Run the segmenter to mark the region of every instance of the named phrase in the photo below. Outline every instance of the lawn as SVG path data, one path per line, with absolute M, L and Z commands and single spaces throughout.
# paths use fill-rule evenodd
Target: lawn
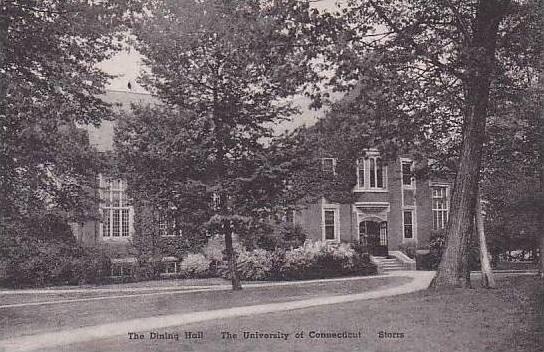
M 279 351 L 345 352 L 349 351 L 372 352 L 451 352 L 501 352 L 522 351 L 531 352 L 544 351 L 544 284 L 532 276 L 501 276 L 498 281 L 499 286 L 496 290 L 476 289 L 445 291 L 429 290 L 388 298 L 312 308 L 294 311 L 215 321 L 168 329 L 183 336 L 185 331 L 202 331 L 205 337 L 200 340 L 158 341 L 131 341 L 124 337 L 71 346 L 65 350 L 92 351 L 250 351 L 256 352 Z M 324 339 L 308 338 L 309 331 L 334 332 L 361 332 L 361 338 L 341 339 Z M 241 339 L 243 331 L 256 332 L 282 332 L 290 334 L 288 339 Z M 222 339 L 221 334 L 222 330 L 240 335 L 239 339 Z M 379 338 L 379 333 L 383 331 L 404 337 Z M 294 333 L 305 331 L 305 338 L 295 339 Z
M 393 277 L 382 277 L 380 278 L 355 278 L 348 280 L 320 283 L 312 282 L 274 287 L 247 287 L 240 292 L 226 291 L 215 291 L 188 293 L 181 291 L 155 295 L 145 295 L 133 294 L 128 297 L 76 302 L 19 307 L 12 307 L 0 308 L 0 338 L 11 337 L 41 333 L 54 330 L 59 330 L 152 316 L 194 312 L 259 304 L 299 300 L 323 296 L 357 293 L 400 285 L 411 280 L 407 278 Z M 55 297 L 47 293 L 46 297 L 35 296 L 38 301 L 48 299 L 87 298 L 88 294 L 79 294 L 71 295 L 63 294 Z M 30 297 L 24 297 L 26 303 Z M 10 295 L 10 299 L 17 298 Z

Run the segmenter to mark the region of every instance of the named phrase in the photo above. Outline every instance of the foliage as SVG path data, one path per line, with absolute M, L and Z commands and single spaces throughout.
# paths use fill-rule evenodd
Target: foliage
M 377 147 L 385 155 L 394 155 L 404 149 L 415 151 L 459 172 L 451 204 L 451 228 L 444 263 L 434 284 L 463 285 L 464 256 L 469 243 L 467 235 L 471 231 L 476 192 L 482 156 L 486 122 L 495 118 L 499 121 L 505 111 L 524 111 L 522 98 L 535 84 L 534 74 L 542 70 L 542 57 L 544 42 L 541 29 L 543 22 L 543 1 L 510 1 L 506 0 L 427 2 L 390 1 L 386 2 L 351 0 L 338 5 L 342 8 L 328 22 L 330 34 L 323 39 L 323 70 L 332 71 L 323 89 L 313 96 L 319 104 L 331 90 L 348 93 L 337 109 L 347 123 L 337 122 L 337 130 L 351 131 L 342 135 L 348 145 L 354 141 L 361 141 L 368 146 Z
M 195 253 L 197 254 L 190 253 L 182 260 L 178 267 L 179 275 L 184 278 L 201 278 L 209 276 L 210 270 L 210 266 L 211 260 L 200 253 Z
M 343 243 L 338 245 L 331 245 L 323 241 L 313 242 L 308 241 L 301 247 L 290 250 L 285 252 L 283 263 L 279 269 L 279 277 L 283 279 L 305 279 L 331 277 L 342 275 L 349 275 L 358 274 L 367 275 L 375 272 L 375 268 L 370 262 L 369 257 L 356 254 L 351 245 Z
M 402 242 L 398 249 L 401 251 L 409 257 L 413 259 L 415 259 L 416 255 L 417 245 L 417 241 L 412 240 L 410 241 Z
M 300 225 L 286 222 L 282 222 L 275 224 L 268 224 L 267 226 L 263 226 L 260 231 L 244 237 L 242 239 L 244 246 L 249 249 L 254 249 L 258 248 L 273 251 L 276 249 L 288 249 L 300 247 L 305 241 L 307 236 L 303 229 Z
M 418 270 L 436 270 L 441 261 L 444 249 L 446 245 L 446 238 L 445 240 L 446 233 L 443 231 L 432 231 L 429 243 L 429 253 L 425 254 L 417 254 L 414 256 Z M 480 258 L 479 247 L 476 239 L 474 237 L 470 242 L 467 254 L 467 258 L 469 262 L 469 266 L 470 270 L 480 270 L 479 264 L 480 262 Z
M 353 275 L 368 275 L 376 272 L 376 267 L 371 263 L 367 254 L 357 254 L 350 244 L 341 244 L 333 245 L 320 241 L 316 242 L 306 241 L 303 246 L 287 250 L 277 247 L 273 252 L 262 249 L 247 250 L 243 248 L 237 249 L 238 273 L 241 279 L 248 280 L 298 280 Z M 226 261 L 224 261 L 218 265 L 218 274 L 225 278 L 230 278 Z
M 110 274 L 110 261 L 100 250 L 84 249 L 78 245 L 71 234 L 67 225 L 57 218 L 51 216 L 42 219 L 28 227 L 19 226 L 10 226 L 3 228 L 4 235 L 0 237 L 0 267 L 4 268 L 3 284 L 15 287 L 36 287 L 48 285 L 75 285 L 85 283 L 103 283 Z M 32 231 L 41 231 L 36 234 Z
M 273 253 L 262 249 L 256 249 L 252 251 L 244 250 L 237 252 L 237 258 L 238 264 L 237 268 L 241 280 L 265 280 L 271 278 L 272 274 L 273 257 Z
M 313 76 L 310 64 L 315 55 L 309 54 L 295 40 L 302 30 L 293 23 L 305 23 L 311 27 L 307 3 L 294 0 L 277 2 L 261 1 L 184 1 L 148 2 L 145 14 L 137 19 L 134 26 L 135 44 L 149 70 L 141 75 L 141 83 L 161 100 L 164 106 L 136 109 L 134 115 L 120 120 L 115 141 L 123 168 L 135 196 L 152 195 L 157 204 L 171 205 L 187 217 L 182 220 L 195 226 L 207 225 L 209 233 L 218 233 L 226 238 L 227 255 L 232 259 L 231 234 L 251 234 L 261 221 L 280 207 L 277 195 L 286 191 L 283 175 L 290 171 L 279 157 L 274 157 L 276 150 L 267 141 L 273 135 L 272 124 L 284 120 L 296 111 L 287 98 L 300 92 L 300 86 Z
M 132 244 L 136 250 L 136 255 L 141 263 L 146 263 L 147 269 L 140 273 L 147 277 L 157 277 L 161 270 L 159 263 L 162 258 L 172 256 L 178 258 L 184 257 L 187 253 L 194 252 L 198 252 L 204 245 L 206 237 L 202 235 L 202 229 L 195 229 L 188 226 L 183 221 L 176 211 L 170 209 L 166 211 L 158 210 L 156 206 L 147 200 L 140 199 L 134 203 L 135 211 L 138 215 L 135 219 L 134 224 L 134 234 L 132 240 Z M 164 221 L 164 229 L 165 233 L 160 233 L 159 222 Z
M 125 30 L 132 12 L 139 10 L 140 0 L 117 0 L 105 2 L 50 0 L 30 0 L 25 2 L 17 1 L 3 1 L 1 7 L 0 32 L 0 198 L 4 201 L 0 211 L 0 221 L 20 221 L 31 217 L 45 208 L 54 208 L 72 218 L 87 218 L 97 214 L 89 214 L 88 200 L 92 195 L 96 172 L 100 166 L 96 152 L 89 145 L 86 133 L 77 128 L 77 124 L 97 124 L 103 119 L 111 117 L 112 111 L 100 98 L 109 77 L 95 66 L 121 48 L 121 34 Z

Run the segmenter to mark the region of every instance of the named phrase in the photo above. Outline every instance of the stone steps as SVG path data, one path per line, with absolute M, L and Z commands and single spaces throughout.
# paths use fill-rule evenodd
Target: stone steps
M 378 266 L 380 271 L 382 272 L 386 272 L 402 270 L 406 270 L 405 264 L 395 258 L 378 257 L 374 256 L 373 258 L 372 256 L 372 261 Z

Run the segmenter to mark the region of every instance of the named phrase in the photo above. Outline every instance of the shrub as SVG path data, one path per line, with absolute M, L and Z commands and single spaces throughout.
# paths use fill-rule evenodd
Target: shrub
M 418 270 L 436 270 L 440 263 L 445 245 L 445 231 L 433 231 L 431 234 L 431 238 L 429 244 L 429 253 L 424 255 L 417 255 L 416 265 Z M 468 256 L 470 270 L 479 270 L 479 249 L 475 239 L 472 240 L 468 247 Z
M 188 254 L 182 261 L 179 265 L 178 268 L 179 275 L 184 278 L 202 278 L 209 277 L 210 271 L 210 265 L 211 261 L 201 253 L 195 254 Z
M 13 287 L 36 287 L 48 285 L 73 285 L 87 283 L 102 283 L 109 274 L 109 260 L 100 251 L 85 249 L 78 245 L 73 238 L 68 238 L 65 234 L 48 237 L 43 233 L 34 236 L 33 229 L 21 226 L 17 227 L 3 227 L 4 235 L 0 237 L 0 265 L 3 269 L 2 285 Z M 46 232 L 59 226 L 49 226 L 52 221 L 47 221 L 43 229 Z
M 236 252 L 238 273 L 241 280 L 288 280 L 309 279 L 340 276 L 345 275 L 368 275 L 376 272 L 376 268 L 370 261 L 368 255 L 362 255 L 358 253 L 348 244 L 331 244 L 319 241 L 320 242 L 306 242 L 302 247 L 286 250 L 280 248 L 273 251 L 258 249 L 250 251 L 241 248 Z M 224 278 L 229 278 L 228 264 L 225 258 L 217 267 L 217 273 Z
M 262 249 L 256 249 L 252 251 L 242 250 L 237 253 L 237 269 L 241 280 L 265 280 L 271 277 L 272 267 L 272 253 Z
M 351 245 L 343 243 L 336 245 L 332 245 L 326 242 L 319 241 L 317 242 L 306 242 L 302 247 L 287 251 L 284 256 L 284 261 L 279 273 L 280 278 L 289 279 L 308 279 L 330 277 L 355 274 L 370 274 L 375 272 L 376 268 L 370 261 L 368 256 L 364 256 L 356 252 Z
M 399 246 L 400 251 L 401 251 L 409 257 L 409 258 L 414 259 L 416 258 L 417 242 L 413 240 L 408 241 L 404 242 Z
M 161 263 L 160 258 L 156 258 L 144 256 L 138 256 L 138 264 L 133 269 L 133 279 L 136 281 L 153 280 L 159 278 L 162 271 L 163 263 Z M 128 278 L 123 278 L 124 281 L 128 280 Z

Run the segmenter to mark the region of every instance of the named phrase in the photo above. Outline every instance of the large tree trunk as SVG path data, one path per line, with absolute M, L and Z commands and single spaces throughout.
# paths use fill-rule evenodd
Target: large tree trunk
M 241 290 L 242 288 L 237 269 L 237 263 L 236 258 L 233 247 L 233 240 L 231 226 L 225 226 L 224 232 L 226 252 L 228 263 L 229 274 L 231 279 L 232 288 L 234 291 Z
M 8 87 L 8 80 L 4 72 L 6 65 L 8 38 L 9 21 L 7 7 L 4 0 L 0 0 L 0 143 L 5 143 L 7 127 L 7 104 L 6 99 Z M 9 178 L 7 175 L 9 166 L 5 154 L 4 156 L 6 145 L 0 145 L 0 177 L 2 180 L 0 183 L 0 198 L 7 200 Z M 7 209 L 11 207 L 3 206 L 0 209 L 0 225 L 1 225 L 5 224 L 7 216 Z M 0 226 L 0 231 L 3 231 L 4 227 Z
M 544 279 L 544 233 L 542 233 L 540 234 L 539 245 L 539 272 L 538 274 L 541 279 Z
M 478 5 L 470 46 L 466 48 L 467 62 L 466 82 L 467 86 L 465 115 L 463 129 L 463 139 L 460 162 L 451 203 L 451 216 L 447 226 L 446 245 L 438 271 L 430 287 L 465 287 L 469 286 L 467 261 L 469 236 L 473 229 L 473 223 L 477 189 L 483 146 L 491 80 L 494 66 L 498 26 L 504 15 L 507 1 L 499 0 L 481 0 Z
M 539 277 L 544 280 L 544 220 L 541 216 L 538 220 L 540 225 L 539 230 L 540 230 L 539 247 Z M 539 173 L 540 193 L 540 197 L 544 197 L 544 141 L 540 141 L 539 155 L 540 167 Z M 540 136 L 544 135 L 544 109 L 541 108 L 539 116 L 540 121 L 539 125 L 540 129 Z M 539 86 L 544 89 L 544 71 L 539 76 Z M 542 58 L 543 62 L 544 65 L 544 58 Z
M 480 262 L 482 278 L 482 286 L 488 288 L 495 288 L 496 286 L 494 276 L 491 268 L 485 235 L 484 224 L 484 220 L 483 216 L 480 195 L 479 190 L 477 194 L 476 205 L 475 224 L 478 235 L 480 252 Z

